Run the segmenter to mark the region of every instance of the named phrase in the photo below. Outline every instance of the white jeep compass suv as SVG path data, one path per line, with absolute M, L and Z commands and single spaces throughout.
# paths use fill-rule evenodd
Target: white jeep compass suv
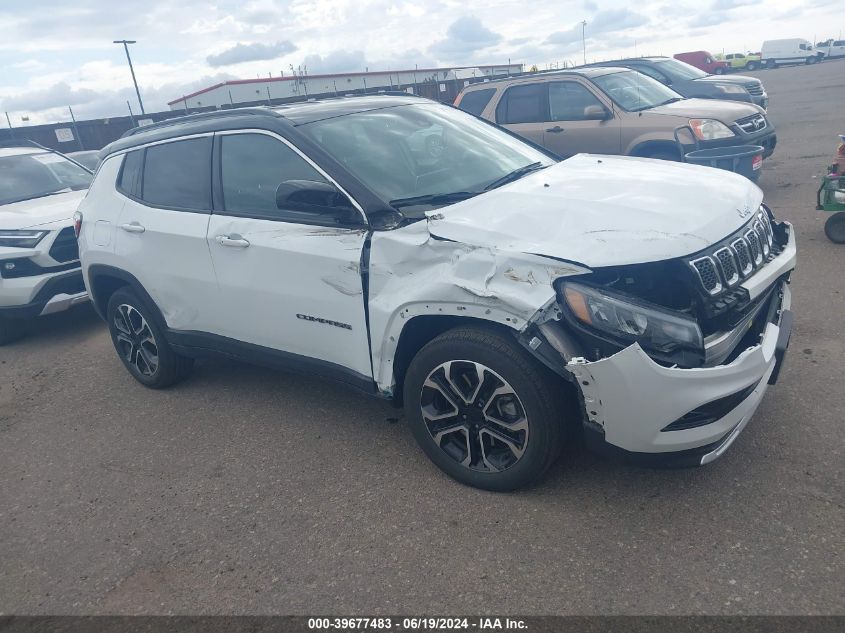
M 199 114 L 137 130 L 106 148 L 94 183 L 80 208 L 82 269 L 96 309 L 106 319 L 118 355 L 130 373 L 145 386 L 166 387 L 186 377 L 194 358 L 212 352 L 326 375 L 403 404 L 410 428 L 423 450 L 447 474 L 470 485 L 497 490 L 517 488 L 542 475 L 572 431 L 582 431 L 590 445 L 644 459 L 700 465 L 719 457 L 747 424 L 768 386 L 776 380 L 792 324 L 788 279 L 797 257 L 793 230 L 762 205 L 762 191 L 747 179 L 725 171 L 637 158 L 579 155 L 563 161 L 491 124 L 456 109 L 418 98 L 384 95 Z M 411 139 L 439 135 L 437 153 Z
M 87 299 L 80 268 L 76 238 L 74 234 L 73 216 L 92 179 L 91 172 L 61 154 L 26 141 L 9 141 L 0 146 L 0 346 L 23 335 L 28 321 L 37 316 L 65 310 Z

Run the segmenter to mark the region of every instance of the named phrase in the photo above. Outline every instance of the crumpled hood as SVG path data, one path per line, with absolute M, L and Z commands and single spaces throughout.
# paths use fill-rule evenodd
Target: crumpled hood
M 726 171 L 692 165 L 639 158 L 581 154 L 476 197 L 427 213 L 430 233 L 435 237 L 498 250 L 541 255 L 595 267 L 659 261 L 688 255 L 699 251 L 739 229 L 762 202 L 763 192 L 747 178 Z
M 764 112 L 761 108 L 750 103 L 713 99 L 705 99 L 693 98 L 686 99 L 652 108 L 643 112 L 690 118 L 710 118 L 718 120 L 728 125 L 739 119 Z
M 70 220 L 86 193 L 86 189 L 57 194 L 0 206 L 0 229 L 25 229 Z

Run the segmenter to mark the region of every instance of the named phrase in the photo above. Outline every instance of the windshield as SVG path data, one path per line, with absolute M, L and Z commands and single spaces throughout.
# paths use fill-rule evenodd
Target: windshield
M 516 177 L 555 163 L 553 158 L 503 131 L 457 109 L 432 103 L 423 103 L 367 111 L 301 125 L 298 129 L 321 145 L 329 154 L 378 195 L 409 215 L 469 197 L 501 181 L 514 171 Z
M 639 111 L 651 108 L 683 98 L 677 93 L 653 78 L 634 71 L 622 71 L 593 77 L 593 81 L 618 105 L 628 111 Z
M 674 81 L 683 80 L 692 80 L 707 77 L 708 74 L 688 64 L 678 60 L 672 59 L 668 59 L 655 62 L 656 68 L 668 76 Z
M 0 157 L 0 204 L 7 204 L 40 197 L 64 191 L 74 191 L 88 188 L 92 178 L 92 174 L 59 154 L 44 152 Z

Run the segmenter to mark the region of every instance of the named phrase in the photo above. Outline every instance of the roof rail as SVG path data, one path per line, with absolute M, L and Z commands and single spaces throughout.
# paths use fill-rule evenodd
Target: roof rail
M 246 108 L 223 109 L 200 113 L 184 115 L 179 115 L 148 125 L 132 128 L 123 134 L 121 138 L 125 138 L 138 134 L 186 123 L 208 119 L 249 115 L 258 115 L 279 116 L 266 107 L 244 107 Z
M 53 150 L 29 139 L 7 139 L 5 140 L 0 140 L 0 147 L 4 148 L 21 147 L 37 148 L 52 152 Z

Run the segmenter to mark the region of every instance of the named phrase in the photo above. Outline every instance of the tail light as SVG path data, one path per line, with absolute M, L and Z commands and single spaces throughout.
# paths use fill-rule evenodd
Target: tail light
M 76 211 L 73 216 L 73 221 L 74 225 L 73 226 L 75 235 L 78 240 L 81 230 L 83 218 L 82 214 L 78 211 Z

